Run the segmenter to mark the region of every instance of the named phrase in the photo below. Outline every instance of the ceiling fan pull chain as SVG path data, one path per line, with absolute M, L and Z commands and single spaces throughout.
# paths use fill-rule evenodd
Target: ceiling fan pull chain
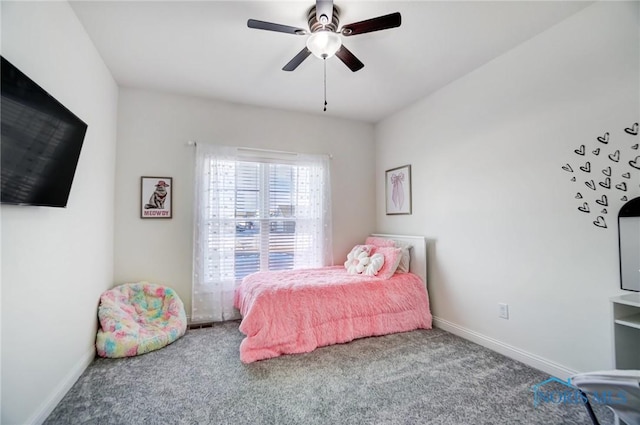
M 326 112 L 327 108 L 326 109 L 327 104 L 326 97 L 326 58 L 323 58 L 324 72 L 324 107 L 323 111 Z

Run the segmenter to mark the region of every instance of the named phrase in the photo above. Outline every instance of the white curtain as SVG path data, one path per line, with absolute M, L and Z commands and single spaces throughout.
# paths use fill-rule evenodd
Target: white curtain
M 260 270 L 317 267 L 332 264 L 331 234 L 330 173 L 329 157 L 323 155 L 281 154 L 197 143 L 196 154 L 193 285 L 192 290 L 192 323 L 199 323 L 237 319 L 240 313 L 233 307 L 234 289 L 245 275 Z
M 294 187 L 294 197 L 296 204 L 296 228 L 294 244 L 294 268 L 310 267 L 333 264 L 331 237 L 331 193 L 329 172 L 330 168 L 330 160 L 328 156 L 308 155 L 299 155 L 296 159 L 296 177 Z

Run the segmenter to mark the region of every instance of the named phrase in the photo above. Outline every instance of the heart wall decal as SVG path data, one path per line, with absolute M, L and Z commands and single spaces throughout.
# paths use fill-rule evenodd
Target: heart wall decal
M 622 191 L 626 191 L 627 189 L 626 183 L 624 182 L 617 184 L 615 187 L 620 190 Z
M 595 220 L 591 219 L 592 223 L 599 228 L 608 229 L 605 218 L 611 208 L 614 215 L 621 203 L 628 202 L 626 192 L 631 193 L 638 190 L 637 173 L 633 170 L 640 170 L 640 138 L 631 139 L 630 136 L 638 136 L 640 132 L 640 123 L 632 121 L 633 125 L 613 125 L 614 131 L 605 131 L 591 135 L 576 137 L 573 143 L 573 154 L 585 157 L 580 161 L 570 160 L 561 164 L 562 170 L 571 174 L 570 181 L 583 183 L 590 191 L 586 192 L 582 189 L 574 187 L 572 191 L 572 196 L 581 203 L 574 206 L 580 212 L 589 214 L 593 211 Z M 604 179 L 600 179 L 598 170 L 604 175 Z M 590 176 L 579 173 L 590 173 L 595 172 Z M 614 192 L 614 197 L 610 199 L 611 194 L 610 190 Z M 603 145 L 611 147 L 606 149 Z M 588 195 L 593 192 L 593 196 Z
M 606 222 L 602 216 L 598 216 L 597 219 L 592 223 L 598 227 L 603 228 L 607 228 Z
M 607 132 L 602 136 L 597 137 L 597 140 L 602 143 L 604 144 L 608 144 L 609 142 L 609 132 Z
M 604 206 L 608 206 L 608 199 L 606 195 L 602 195 L 601 199 L 596 200 L 595 202 L 600 205 Z

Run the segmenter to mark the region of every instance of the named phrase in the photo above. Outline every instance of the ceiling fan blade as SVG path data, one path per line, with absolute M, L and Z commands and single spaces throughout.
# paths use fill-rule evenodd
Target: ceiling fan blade
M 352 72 L 356 72 L 364 67 L 364 64 L 343 45 L 342 45 L 335 55 L 348 67 L 350 68 Z
M 382 30 L 398 27 L 401 25 L 401 15 L 398 11 L 391 14 L 378 17 L 363 21 L 350 24 L 343 26 L 341 31 L 344 36 L 349 36 Z
M 305 47 L 290 61 L 282 68 L 285 71 L 292 71 L 296 69 L 311 53 L 311 51 L 310 51 Z
M 326 25 L 332 22 L 333 16 L 332 18 L 333 10 L 333 0 L 316 0 L 316 17 L 318 22 L 323 25 Z M 325 16 L 326 20 L 322 17 Z
M 285 25 L 262 21 L 251 19 L 247 20 L 247 26 L 250 28 L 266 30 L 287 33 L 298 35 L 303 35 L 307 34 L 307 31 L 303 29 Z

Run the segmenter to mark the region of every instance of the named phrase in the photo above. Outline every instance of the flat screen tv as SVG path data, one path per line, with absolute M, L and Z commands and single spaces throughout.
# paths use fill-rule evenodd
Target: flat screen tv
M 1 177 L 0 200 L 3 204 L 30 205 L 61 207 L 66 206 L 87 128 L 86 124 L 42 88 L 4 58 L 0 56 L 1 90 L 1 107 L 0 111 L 1 131 L 0 146 Z

